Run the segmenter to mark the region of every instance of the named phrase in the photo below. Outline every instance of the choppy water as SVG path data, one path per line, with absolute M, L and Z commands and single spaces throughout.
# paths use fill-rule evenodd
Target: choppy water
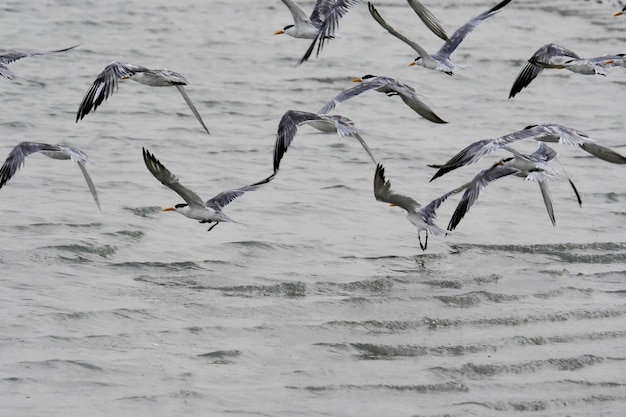
M 336 112 L 354 120 L 397 191 L 426 202 L 459 185 L 492 160 L 457 171 L 429 184 L 430 163 L 442 162 L 470 142 L 511 132 L 530 124 L 552 122 L 580 129 L 624 154 L 622 97 L 626 75 L 618 70 L 606 78 L 546 71 L 513 100 L 507 100 L 509 88 L 526 59 L 541 45 L 555 41 L 585 56 L 625 52 L 626 19 L 613 18 L 617 3 L 576 1 L 515 1 L 477 28 L 452 57 L 469 67 L 452 77 L 407 65 L 414 53 L 377 26 L 362 3 L 341 24 L 342 37 L 327 44 L 320 58 L 295 68 L 309 41 L 271 35 L 291 21 L 289 13 L 279 0 L 268 1 L 146 2 L 6 2 L 0 21 L 4 49 L 53 49 L 82 44 L 67 54 L 22 60 L 10 66 L 24 80 L 0 80 L 3 102 L 0 126 L 4 154 L 20 141 L 65 142 L 83 149 L 91 158 L 88 168 L 98 188 L 104 212 L 99 213 L 76 166 L 37 155 L 0 191 L 0 271 L 0 403 L 3 415 L 123 415 L 404 416 L 567 415 L 620 416 L 626 414 L 626 234 L 626 192 L 624 166 L 613 166 L 562 146 L 556 150 L 583 197 L 581 209 L 567 184 L 551 184 L 558 227 L 552 228 L 535 184 L 511 177 L 489 187 L 452 236 L 430 239 L 428 252 L 420 251 L 414 230 L 401 213 L 372 198 L 373 165 L 357 143 L 301 128 L 274 182 L 235 201 L 226 212 L 243 224 L 222 224 L 212 231 L 182 216 L 158 211 L 181 200 L 152 177 L 141 160 L 141 147 L 147 147 L 188 186 L 207 198 L 219 191 L 256 181 L 270 173 L 275 129 L 287 109 L 315 111 L 357 76 L 369 73 L 395 77 L 414 86 L 449 125 L 429 124 L 398 101 L 372 92 L 339 106 Z M 213 135 L 207 137 L 175 89 L 158 89 L 127 82 L 97 111 L 75 125 L 76 108 L 96 74 L 113 59 L 178 71 L 192 80 L 188 90 Z M 386 20 L 433 51 L 440 45 L 400 0 L 375 3 Z M 486 0 L 426 2 L 449 32 L 495 3 Z M 444 227 L 456 204 L 450 201 L 439 210 Z

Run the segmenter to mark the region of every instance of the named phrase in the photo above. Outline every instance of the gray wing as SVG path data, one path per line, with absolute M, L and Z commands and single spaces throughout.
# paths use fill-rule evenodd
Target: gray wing
M 94 111 L 110 96 L 118 89 L 118 80 L 130 77 L 139 71 L 147 70 L 147 68 L 134 65 L 117 62 L 112 62 L 98 75 L 83 98 L 76 115 L 76 122 L 83 119 L 89 112 Z
M 384 166 L 379 163 L 376 168 L 374 179 L 374 195 L 377 201 L 385 202 L 402 208 L 408 212 L 415 212 L 422 206 L 413 199 L 409 197 L 394 193 L 391 189 L 390 181 L 385 179 Z
M 194 115 L 207 133 L 207 134 L 211 134 L 210 133 L 208 129 L 202 119 L 200 115 L 195 106 L 191 100 L 183 86 L 184 85 L 175 85 L 175 86 L 181 94 L 191 110 Z
M 503 0 L 495 6 L 483 13 L 470 20 L 454 32 L 453 34 L 439 50 L 437 54 L 442 56 L 449 57 L 468 34 L 472 32 L 478 24 L 497 13 L 501 9 L 507 5 L 512 0 Z
M 554 227 L 556 225 L 554 211 L 550 192 L 546 178 L 538 181 L 539 186 L 542 196 L 545 205 L 549 216 L 551 221 Z
M 594 156 L 598 158 L 611 163 L 620 164 L 626 164 L 626 157 L 616 152 L 609 148 L 599 144 L 591 142 L 586 142 L 579 145 L 582 149 Z
M 417 52 L 422 59 L 427 60 L 434 62 L 434 61 L 425 49 L 402 34 L 396 30 L 384 20 L 372 3 L 368 2 L 368 7 L 371 15 L 377 23 L 385 29 L 392 35 L 409 45 L 413 50 Z
M 539 48 L 531 57 L 519 73 L 513 84 L 509 94 L 509 99 L 512 98 L 524 88 L 528 86 L 545 68 L 564 68 L 560 64 L 570 59 L 581 59 L 575 52 L 554 43 L 550 43 Z
M 180 184 L 178 178 L 173 174 L 152 154 L 144 148 L 142 148 L 144 162 L 147 168 L 157 180 L 158 180 L 164 185 L 176 192 L 189 206 L 195 206 L 204 208 L 204 204 L 201 198 L 194 192 Z
M 43 143 L 31 142 L 21 142 L 12 149 L 4 163 L 0 169 L 0 189 L 12 178 L 25 162 L 25 158 L 31 154 L 42 151 L 62 151 L 57 145 L 51 145 Z
M 437 36 L 446 42 L 448 40 L 448 36 L 438 20 L 420 1 L 416 0 L 407 0 L 410 6 L 427 27 Z
M 452 195 L 457 193 L 461 191 L 461 187 L 451 191 L 432 201 L 427 205 L 420 210 L 420 214 L 422 218 L 426 224 L 431 225 L 431 228 L 429 228 L 429 232 L 435 235 L 438 235 L 442 233 L 442 230 L 434 223 L 436 219 L 436 211 L 440 206 L 444 202 Z
M 312 12 L 309 18 L 312 23 L 315 27 L 321 27 L 323 22 L 330 11 L 335 0 L 317 0 Z
M 292 0 L 281 0 L 287 7 L 291 13 L 294 20 L 294 24 L 298 24 L 298 22 L 306 23 L 309 20 L 305 12 L 301 9 L 299 5 Z
M 318 112 L 318 114 L 326 114 L 333 110 L 337 105 L 362 93 L 370 90 L 378 88 L 388 83 L 388 79 L 385 77 L 376 77 L 365 82 L 361 82 L 354 86 L 341 92 L 325 105 Z
M 7 64 L 11 63 L 23 58 L 39 56 L 63 52 L 76 48 L 79 44 L 62 49 L 50 51 L 36 52 L 11 52 L 4 54 L 0 55 L 0 63 Z
M 85 162 L 78 160 L 80 161 L 77 161 L 79 167 L 86 181 L 90 191 L 100 211 L 101 211 L 100 203 L 99 200 L 95 186 L 85 167 Z
M 434 123 L 443 124 L 447 122 L 439 117 L 430 107 L 420 100 L 413 91 L 410 95 L 399 93 L 402 101 L 417 113 L 424 118 Z
M 340 19 L 346 14 L 348 13 L 349 9 L 361 1 L 362 0 L 336 0 L 332 5 L 325 17 L 319 30 L 317 35 L 299 62 L 299 65 L 308 60 L 317 44 L 316 55 L 317 57 L 327 41 L 333 38 L 339 24 Z
M 258 182 L 237 189 L 225 191 L 218 194 L 205 202 L 206 206 L 213 209 L 217 211 L 221 211 L 221 209 L 237 198 L 244 194 L 245 192 L 252 191 L 258 189 L 262 185 L 269 183 L 275 177 L 276 173 L 273 174 L 266 178 Z
M 289 110 L 283 114 L 279 123 L 275 142 L 273 164 L 275 173 L 278 171 L 281 160 L 291 144 L 297 132 L 298 126 L 307 121 L 320 120 L 320 116 L 314 113 L 293 110 Z
M 453 231 L 478 198 L 481 191 L 490 183 L 498 179 L 518 172 L 516 169 L 504 166 L 502 166 L 499 162 L 490 168 L 479 172 L 470 182 L 463 186 L 453 191 L 458 191 L 464 188 L 466 189 L 451 218 L 446 230 Z

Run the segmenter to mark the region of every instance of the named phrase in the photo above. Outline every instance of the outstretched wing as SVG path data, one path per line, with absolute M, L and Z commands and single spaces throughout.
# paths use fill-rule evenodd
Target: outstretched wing
M 24 163 L 26 157 L 33 153 L 43 151 L 58 151 L 62 150 L 58 146 L 34 142 L 21 142 L 12 149 L 4 163 L 0 169 L 0 188 L 2 188 L 16 173 Z
M 37 52 L 11 52 L 4 54 L 0 55 L 0 63 L 9 64 L 23 58 L 39 56 L 63 52 L 76 48 L 79 44 L 66 48 L 58 50 Z
M 341 92 L 319 110 L 317 114 L 326 114 L 333 110 L 337 105 L 362 93 L 370 90 L 375 89 L 387 84 L 387 79 L 384 77 L 375 77 L 365 82 L 361 82 L 354 86 Z
M 429 29 L 437 36 L 446 42 L 448 40 L 448 36 L 438 20 L 420 1 L 416 0 L 406 0 L 418 16 Z
M 279 122 L 274 149 L 274 156 L 273 160 L 274 172 L 278 171 L 281 160 L 291 144 L 297 132 L 298 126 L 307 121 L 320 120 L 320 116 L 314 113 L 293 110 L 289 110 L 284 113 Z
M 76 122 L 83 119 L 89 112 L 96 110 L 99 105 L 116 91 L 118 86 L 118 80 L 130 77 L 140 70 L 146 70 L 146 68 L 118 62 L 113 62 L 105 67 L 105 68 L 96 78 L 85 95 L 77 111 Z
M 408 212 L 415 212 L 422 206 L 412 198 L 398 194 L 392 191 L 390 181 L 386 180 L 384 172 L 384 166 L 378 162 L 376 169 L 374 179 L 374 195 L 377 201 L 385 202 L 402 208 Z
M 191 110 L 194 115 L 208 134 L 210 134 L 210 133 L 199 113 L 195 106 L 191 100 L 183 86 L 183 85 L 176 84 L 175 86 L 181 94 Z
M 144 148 L 142 148 L 143 158 L 147 168 L 157 180 L 158 180 L 164 185 L 176 192 L 189 206 L 204 207 L 202 199 L 194 192 L 180 184 L 178 178 L 173 174 L 152 154 Z
M 224 191 L 218 194 L 210 199 L 205 203 L 207 207 L 211 208 L 217 211 L 219 211 L 224 207 L 237 198 L 241 196 L 246 192 L 256 190 L 262 185 L 269 183 L 275 177 L 276 173 L 274 173 L 266 178 L 260 181 L 250 185 L 244 186 L 240 188 L 232 190 Z

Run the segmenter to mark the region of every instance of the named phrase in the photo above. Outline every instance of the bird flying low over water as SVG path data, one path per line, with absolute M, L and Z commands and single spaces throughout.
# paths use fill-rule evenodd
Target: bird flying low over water
M 34 142 L 21 142 L 12 149 L 4 163 L 0 169 L 0 189 L 13 177 L 24 163 L 26 157 L 34 153 L 40 152 L 49 157 L 54 159 L 71 160 L 77 163 L 86 181 L 90 191 L 99 209 L 100 205 L 95 186 L 88 173 L 85 167 L 87 160 L 87 155 L 79 149 L 69 146 L 60 144 L 56 145 Z
M 508 134 L 495 139 L 485 139 L 474 142 L 459 152 L 444 164 L 432 165 L 427 165 L 438 169 L 431 181 L 457 168 L 474 163 L 486 156 L 510 144 L 520 140 L 531 139 L 536 141 L 556 143 L 568 145 L 577 145 L 590 154 L 598 158 L 611 163 L 624 164 L 626 160 L 622 155 L 596 142 L 585 133 L 578 130 L 555 124 L 541 124 L 527 127 L 519 131 Z
M 451 62 L 450 57 L 467 35 L 473 31 L 480 22 L 494 15 L 501 9 L 511 2 L 511 0 L 504 0 L 487 11 L 472 19 L 456 30 L 453 34 L 436 53 L 431 55 L 417 43 L 409 39 L 396 30 L 383 19 L 372 3 L 368 2 L 369 10 L 373 18 L 385 29 L 392 35 L 409 45 L 419 56 L 409 65 L 420 65 L 426 68 L 443 72 L 449 75 L 453 75 L 454 71 L 464 68 Z
M 87 114 L 96 109 L 118 89 L 118 81 L 128 79 L 153 87 L 175 86 L 178 90 L 191 110 L 206 132 L 210 133 L 197 110 L 183 86 L 188 84 L 187 79 L 180 74 L 169 70 L 153 69 L 149 69 L 145 67 L 132 64 L 117 62 L 112 62 L 98 75 L 83 98 L 76 115 L 76 122 L 83 119 Z
M 590 58 L 582 58 L 573 51 L 559 45 L 553 43 L 549 43 L 539 48 L 531 57 L 519 73 L 513 84 L 508 97 L 512 98 L 531 83 L 544 69 L 566 69 L 572 72 L 587 75 L 607 75 L 606 70 L 612 67 L 626 67 L 626 58 L 624 54 L 608 55 Z
M 508 147 L 503 148 L 515 155 L 501 160 L 489 168 L 481 171 L 469 182 L 451 192 L 455 194 L 461 191 L 465 191 L 452 216 L 447 227 L 447 231 L 453 231 L 472 206 L 477 200 L 481 191 L 492 182 L 506 176 L 512 175 L 537 182 L 539 186 L 548 214 L 554 227 L 556 223 L 551 195 L 548 185 L 548 179 L 567 179 L 573 189 L 580 207 L 582 202 L 579 192 L 573 182 L 565 173 L 548 164 L 556 158 L 556 152 L 543 142 L 539 142 L 537 150 L 529 155 L 522 154 Z
M 422 251 L 427 249 L 429 233 L 437 236 L 443 234 L 443 230 L 439 226 L 435 224 L 436 215 L 435 211 L 450 195 L 454 194 L 455 190 L 440 197 L 432 201 L 427 205 L 423 207 L 411 197 L 398 194 L 391 190 L 390 180 L 386 180 L 383 165 L 379 163 L 376 168 L 373 185 L 375 197 L 377 201 L 388 203 L 392 206 L 398 206 L 405 210 L 409 221 L 417 228 L 418 234 L 418 240 Z M 421 231 L 425 231 L 425 239 L 422 244 L 421 235 Z
M 388 96 L 400 96 L 403 102 L 420 115 L 426 119 L 434 123 L 448 123 L 437 115 L 423 102 L 418 98 L 414 89 L 406 84 L 389 77 L 369 75 L 369 74 L 359 78 L 353 79 L 352 82 L 359 82 L 360 84 L 341 92 L 325 105 L 318 113 L 325 114 L 331 111 L 340 103 L 356 96 L 366 91 L 374 89 L 376 91 L 384 93 Z
M 317 44 L 316 55 L 319 55 L 326 41 L 333 39 L 341 18 L 347 14 L 349 9 L 362 0 L 317 0 L 311 15 L 307 18 L 305 12 L 292 0 L 282 0 L 285 5 L 289 8 L 294 20 L 294 24 L 285 26 L 284 29 L 276 32 L 273 34 L 286 34 L 298 38 L 313 39 L 313 41 L 299 62 L 301 64 L 309 59 Z
M 157 180 L 177 193 L 186 202 L 177 204 L 173 207 L 164 208 L 162 211 L 175 211 L 187 217 L 197 220 L 201 223 L 216 223 L 207 230 L 212 230 L 215 226 L 221 222 L 237 222 L 223 213 L 222 209 L 234 200 L 242 195 L 246 192 L 255 190 L 264 184 L 268 183 L 274 178 L 274 174 L 256 183 L 231 190 L 221 192 L 205 202 L 194 192 L 181 184 L 176 176 L 169 171 L 156 157 L 143 147 L 143 158 L 147 168 Z
M 39 56 L 63 52 L 76 48 L 79 45 L 75 45 L 70 47 L 58 50 L 39 52 L 11 52 L 0 55 L 0 75 L 11 80 L 15 78 L 16 76 L 8 67 L 7 65 L 23 58 Z
M 354 127 L 354 123 L 349 119 L 345 117 L 337 115 L 321 115 L 308 112 L 293 110 L 287 110 L 280 119 L 276 136 L 273 165 L 274 163 L 274 174 L 278 171 L 281 160 L 291 144 L 297 132 L 298 127 L 303 124 L 308 124 L 324 132 L 336 132 L 340 137 L 351 136 L 356 138 L 368 154 L 374 163 L 377 162 L 362 137 L 358 129 Z

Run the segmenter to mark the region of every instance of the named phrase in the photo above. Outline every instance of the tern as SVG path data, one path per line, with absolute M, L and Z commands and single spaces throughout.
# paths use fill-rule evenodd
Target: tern
M 40 152 L 49 157 L 55 159 L 76 161 L 86 181 L 90 191 L 99 209 L 100 205 L 95 186 L 85 167 L 87 160 L 87 155 L 79 149 L 69 146 L 61 144 L 53 145 L 44 143 L 32 142 L 21 142 L 12 149 L 4 163 L 0 169 L 0 189 L 13 177 L 25 162 L 25 158 L 33 153 Z
M 175 86 L 178 90 L 191 110 L 206 132 L 210 133 L 197 110 L 183 86 L 188 84 L 187 79 L 180 74 L 169 70 L 162 69 L 149 69 L 145 67 L 121 62 L 112 62 L 98 75 L 83 98 L 76 115 L 76 122 L 82 119 L 93 110 L 94 111 L 101 105 L 104 100 L 108 99 L 118 87 L 118 81 L 128 79 L 153 87 Z
M 275 35 L 282 34 L 286 34 L 298 38 L 313 39 L 313 41 L 304 55 L 299 62 L 300 65 L 308 60 L 317 44 L 316 55 L 319 55 L 326 41 L 333 38 L 339 24 L 340 19 L 348 13 L 349 9 L 362 0 L 317 0 L 311 15 L 307 18 L 305 12 L 292 0 L 282 0 L 284 4 L 289 8 L 294 20 L 294 24 L 285 26 L 283 29 L 274 33 Z
M 478 198 L 481 191 L 492 182 L 504 177 L 511 175 L 538 182 L 542 197 L 552 225 L 556 225 L 552 199 L 548 185 L 548 179 L 562 178 L 567 179 L 576 196 L 579 206 L 582 206 L 582 201 L 579 193 L 574 183 L 565 173 L 554 168 L 548 164 L 556 158 L 556 152 L 543 142 L 539 142 L 537 150 L 529 155 L 522 154 L 510 148 L 504 147 L 515 156 L 502 159 L 491 167 L 481 171 L 468 183 L 450 192 L 455 193 L 465 190 L 465 191 L 452 216 L 447 227 L 447 231 L 453 231 Z
M 590 58 L 582 58 L 572 50 L 553 43 L 549 43 L 539 48 L 531 57 L 522 69 L 516 78 L 509 93 L 509 99 L 512 98 L 531 83 L 544 69 L 566 69 L 572 72 L 587 75 L 607 75 L 606 70 L 612 67 L 626 67 L 626 58 L 624 54 L 608 55 Z
M 434 123 L 448 123 L 437 115 L 423 102 L 418 98 L 415 90 L 411 87 L 390 77 L 376 76 L 368 74 L 360 78 L 353 79 L 352 82 L 359 82 L 360 84 L 341 92 L 325 105 L 318 113 L 325 114 L 331 111 L 340 103 L 356 96 L 366 91 L 374 89 L 376 91 L 384 93 L 388 96 L 392 96 L 399 95 L 402 101 L 417 113 L 426 119 Z
M 397 206 L 405 210 L 409 221 L 417 228 L 420 247 L 423 251 L 427 249 L 428 239 L 429 233 L 437 236 L 445 233 L 439 226 L 435 224 L 436 216 L 435 210 L 451 195 L 458 191 L 454 190 L 432 201 L 427 206 L 423 207 L 411 197 L 398 194 L 391 190 L 390 180 L 386 180 L 383 165 L 379 163 L 376 168 L 373 185 L 374 189 L 374 194 L 377 201 L 388 203 L 392 206 Z M 425 231 L 425 239 L 422 244 L 421 235 L 421 231 Z
M 364 140 L 360 135 L 360 131 L 354 127 L 354 123 L 349 119 L 345 117 L 337 115 L 321 115 L 303 111 L 289 110 L 281 117 L 276 135 L 273 165 L 274 163 L 274 174 L 278 171 L 281 160 L 291 144 L 297 132 L 298 127 L 303 124 L 308 124 L 324 132 L 336 132 L 340 137 L 349 136 L 355 137 L 363 147 L 375 164 L 375 159 Z
M 153 176 L 163 184 L 177 193 L 186 202 L 177 204 L 173 207 L 164 208 L 162 211 L 175 211 L 187 217 L 197 220 L 201 223 L 215 223 L 207 230 L 210 231 L 221 222 L 237 222 L 223 213 L 222 209 L 237 198 L 241 196 L 246 192 L 255 190 L 260 186 L 268 183 L 274 178 L 274 174 L 256 183 L 231 190 L 221 192 L 205 202 L 193 191 L 180 184 L 178 178 L 173 174 L 152 154 L 143 147 L 143 158 L 146 166 Z
M 0 75 L 8 79 L 13 80 L 16 76 L 8 67 L 7 65 L 23 58 L 39 56 L 63 52 L 76 48 L 79 45 L 75 45 L 64 49 L 50 51 L 38 52 L 11 52 L 0 55 Z
M 456 30 L 453 34 L 435 54 L 428 54 L 426 50 L 397 31 L 383 19 L 372 3 L 368 3 L 370 13 L 377 22 L 392 35 L 404 42 L 417 52 L 419 56 L 409 65 L 420 65 L 428 69 L 440 71 L 452 76 L 454 71 L 464 67 L 454 64 L 450 59 L 451 55 L 465 38 L 470 33 L 474 30 L 476 26 L 484 20 L 494 15 L 501 9 L 507 5 L 512 0 L 504 0 L 487 11 L 472 19 Z
M 474 163 L 486 156 L 516 141 L 529 139 L 542 142 L 556 143 L 568 145 L 577 145 L 590 154 L 598 158 L 611 163 L 622 164 L 626 163 L 626 158 L 611 149 L 597 143 L 584 132 L 556 124 L 541 124 L 527 127 L 519 131 L 508 134 L 495 139 L 486 139 L 477 141 L 469 145 L 443 164 L 429 166 L 438 169 L 431 181 L 457 168 Z

